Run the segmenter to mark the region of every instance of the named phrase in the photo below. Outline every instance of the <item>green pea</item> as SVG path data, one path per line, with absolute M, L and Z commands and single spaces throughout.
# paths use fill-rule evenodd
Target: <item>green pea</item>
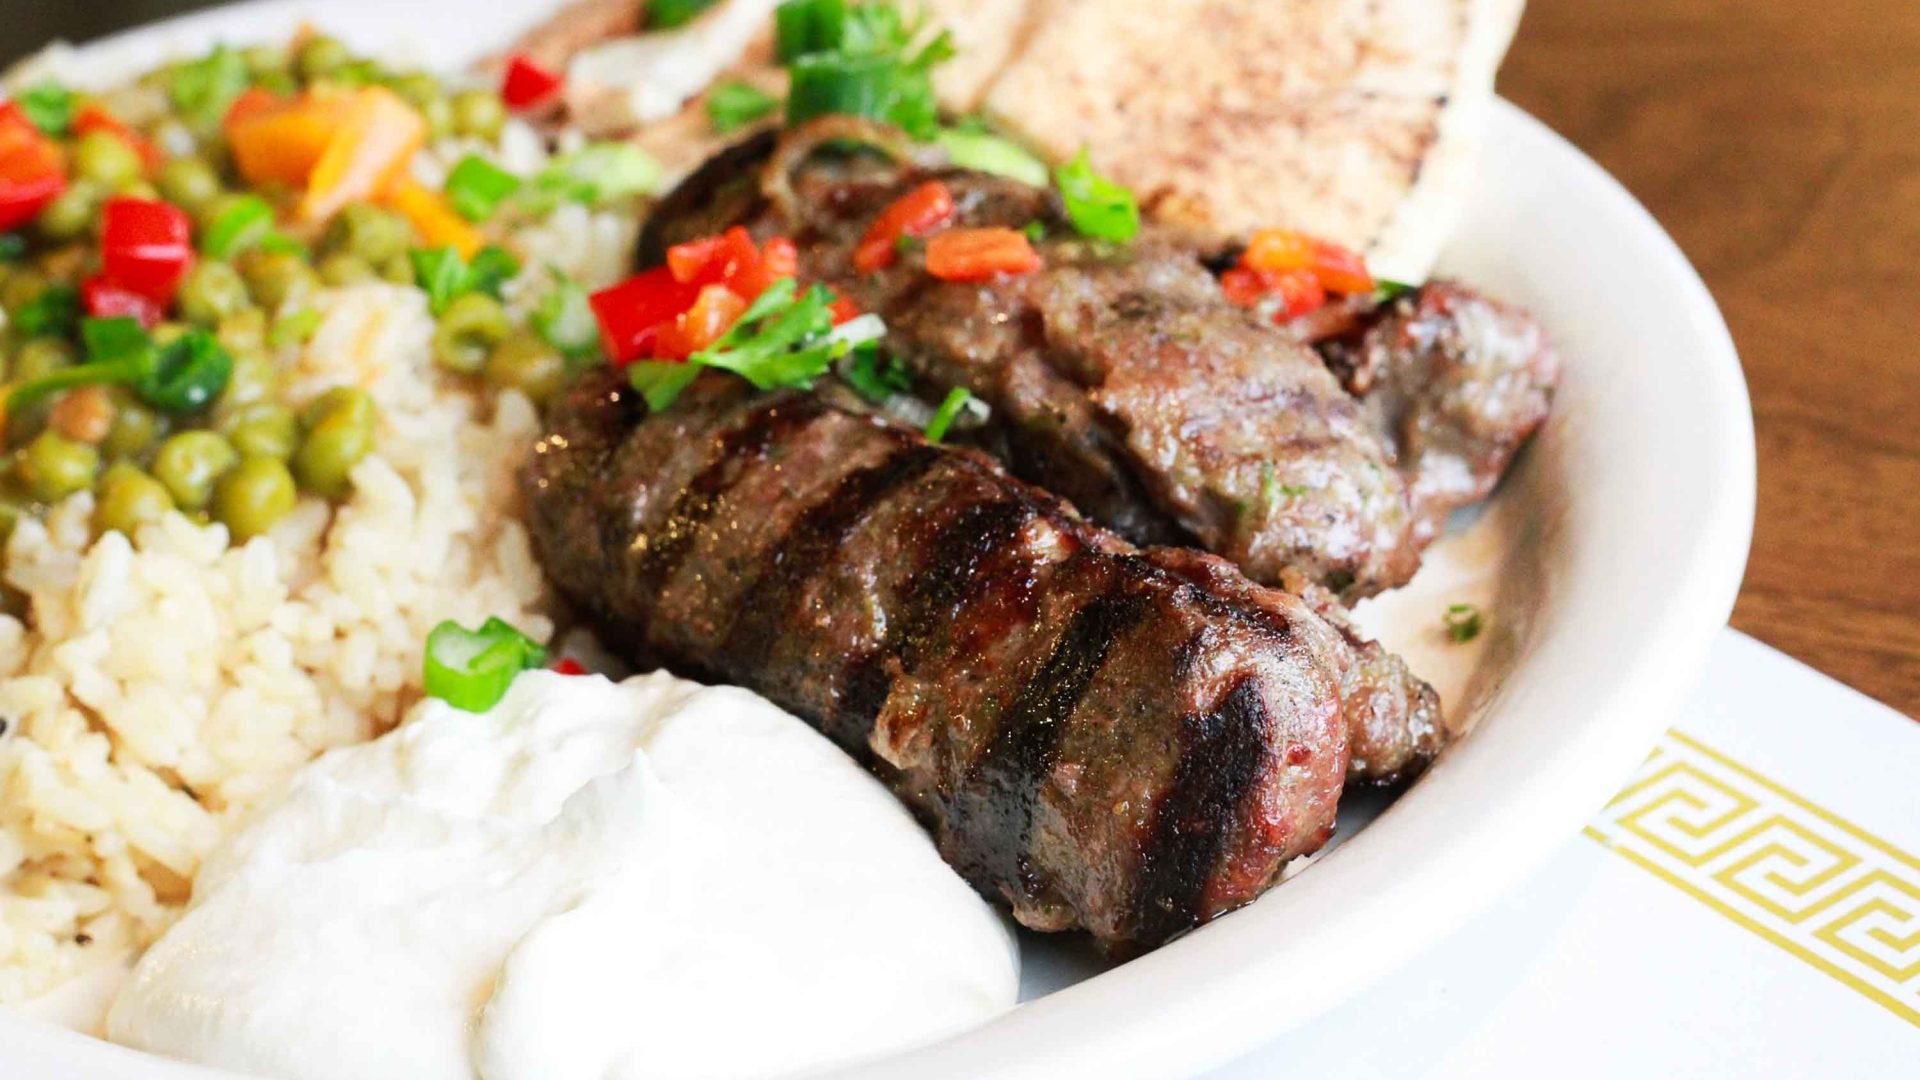
M 222 319 L 215 330 L 218 342 L 231 353 L 237 355 L 243 352 L 263 352 L 267 345 L 268 321 L 265 311 L 256 307 L 247 307 Z
M 249 73 L 256 77 L 286 72 L 290 63 L 288 51 L 283 47 L 262 44 L 248 47 L 241 50 L 241 57 Z
M 481 293 L 469 293 L 454 300 L 441 316 L 433 337 L 433 349 L 436 362 L 452 371 L 468 374 L 478 373 L 484 368 L 492 350 L 506 338 L 513 329 L 505 307 L 498 301 Z
M 325 395 L 308 408 L 305 418 L 309 431 L 292 460 L 293 472 L 302 487 L 331 500 L 343 499 L 351 490 L 350 470 L 373 449 L 375 414 L 371 399 L 362 391 L 350 388 L 340 388 Z
M 424 72 L 413 72 L 394 78 L 390 87 L 417 110 L 426 122 L 428 139 L 436 139 L 451 133 L 453 126 L 453 108 L 443 86 L 439 80 Z
M 323 247 L 330 252 L 342 252 L 355 255 L 373 264 L 380 264 L 399 256 L 404 256 L 413 239 L 410 223 L 397 213 L 366 203 L 353 203 L 344 208 L 333 220 L 323 238 Z
M 259 251 L 248 254 L 241 262 L 241 270 L 255 302 L 269 311 L 277 311 L 291 299 L 307 296 L 318 287 L 317 278 L 305 259 L 296 253 Z
M 469 89 L 456 94 L 451 103 L 453 128 L 460 134 L 488 140 L 495 138 L 504 124 L 506 117 L 505 106 L 499 96 L 492 91 L 481 89 Z
M 181 282 L 177 298 L 180 314 L 188 320 L 201 326 L 214 327 L 247 309 L 250 301 L 248 286 L 239 272 L 230 263 L 202 258 L 191 267 Z
M 299 421 L 292 410 L 274 402 L 260 401 L 241 408 L 223 419 L 219 429 L 242 455 L 264 457 L 285 461 L 292 456 L 300 441 Z
M 119 136 L 103 130 L 95 130 L 83 133 L 73 145 L 72 160 L 74 175 L 110 189 L 141 179 L 145 166 L 138 152 Z
M 156 179 L 160 192 L 166 200 L 180 207 L 191 215 L 198 214 L 222 194 L 222 185 L 216 172 L 201 159 L 193 157 L 179 157 L 167 161 L 161 168 Z
M 143 179 L 138 179 L 118 186 L 113 191 L 116 196 L 145 200 L 159 200 L 161 196 L 157 186 Z
M 68 439 L 52 431 L 44 431 L 24 449 L 20 462 L 23 478 L 34 497 L 43 502 L 52 503 L 91 486 L 100 463 L 99 453 L 94 447 Z
M 24 342 L 14 356 L 11 374 L 16 382 L 26 382 L 42 378 L 77 362 L 77 352 L 73 345 L 62 339 L 43 337 Z
M 142 524 L 159 519 L 174 509 L 173 499 L 164 484 L 135 467 L 122 463 L 110 467 L 102 480 L 93 520 L 96 532 L 116 531 L 132 536 Z
M 227 440 L 215 432 L 204 430 L 191 430 L 172 435 L 162 443 L 153 463 L 153 474 L 167 489 L 179 507 L 188 510 L 204 510 L 211 499 L 215 482 L 238 462 L 239 455 Z
M 14 267 L 4 284 L 0 286 L 0 307 L 11 312 L 34 302 L 45 292 L 50 283 L 46 275 L 37 269 L 29 266 Z
M 134 459 L 144 455 L 165 432 L 167 424 L 163 416 L 123 388 L 115 388 L 111 396 L 115 406 L 114 417 L 100 448 L 110 460 Z
M 295 482 L 287 466 L 277 458 L 261 456 L 247 456 L 217 481 L 212 507 L 213 519 L 227 525 L 236 542 L 243 542 L 266 531 L 293 509 L 297 499 Z
M 274 358 L 262 349 L 233 352 L 234 365 L 228 383 L 219 400 L 219 408 L 222 413 L 236 412 L 240 407 L 273 398 L 280 388 L 281 370 Z
M 416 275 L 410 259 L 406 254 L 400 254 L 380 265 L 380 277 L 389 283 L 403 285 L 413 285 L 416 281 Z
M 302 78 L 309 81 L 323 78 L 338 71 L 352 62 L 353 57 L 343 42 L 330 36 L 318 35 L 309 39 L 300 46 L 294 57 L 294 66 Z
M 87 235 L 96 223 L 105 195 L 100 185 L 88 180 L 75 180 L 42 209 L 35 222 L 38 231 L 47 239 L 58 242 L 78 239 Z
M 566 363 L 559 353 L 537 334 L 521 331 L 511 335 L 494 348 L 486 362 L 485 373 L 486 381 L 497 389 L 517 389 L 537 404 L 546 401 L 559 390 L 566 377 Z
M 321 281 L 329 287 L 343 287 L 377 280 L 378 276 L 369 261 L 347 251 L 339 251 L 322 258 L 316 268 Z

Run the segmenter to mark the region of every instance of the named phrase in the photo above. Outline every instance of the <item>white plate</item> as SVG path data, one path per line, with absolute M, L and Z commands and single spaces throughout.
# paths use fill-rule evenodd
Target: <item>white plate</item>
M 1027 1002 L 1003 1017 L 955 1039 L 842 1073 L 843 1077 L 1155 1077 L 1188 1074 L 1235 1057 L 1326 1010 L 1465 920 L 1528 872 L 1597 808 L 1638 762 L 1693 684 L 1712 634 L 1726 621 L 1744 565 L 1755 499 L 1753 437 L 1745 385 L 1724 324 L 1698 277 L 1651 217 L 1593 163 L 1527 115 L 1503 103 L 1493 117 L 1479 189 L 1442 265 L 1445 271 L 1533 309 L 1560 343 L 1567 369 L 1552 419 L 1481 521 L 1447 541 L 1412 587 L 1362 613 L 1372 627 L 1442 688 L 1452 712 L 1475 727 L 1417 786 L 1359 831 L 1372 806 L 1343 815 L 1342 846 L 1260 901 L 1148 956 L 1103 973 L 1078 946 L 1026 937 Z M 422 61 L 447 68 L 497 47 L 548 7 L 544 0 L 349 0 L 323 5 L 277 1 L 219 10 L 116 37 L 94 51 L 139 66 L 216 39 L 245 40 L 285 33 L 307 16 L 362 48 L 385 52 L 406 41 Z M 210 1080 L 222 1074 L 157 1060 L 44 1025 L 0 1013 L 0 1071 L 13 1080 Z M 1490 614 L 1485 642 L 1470 651 L 1447 647 L 1437 631 L 1439 611 L 1452 600 L 1480 601 Z

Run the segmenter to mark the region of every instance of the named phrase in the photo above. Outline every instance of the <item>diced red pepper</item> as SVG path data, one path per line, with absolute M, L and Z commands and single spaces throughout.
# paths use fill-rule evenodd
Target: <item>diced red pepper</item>
M 829 304 L 829 311 L 832 317 L 833 325 L 838 326 L 857 318 L 862 314 L 858 307 L 850 300 L 844 297 L 838 297 Z
M 1242 266 L 1236 266 L 1225 272 L 1221 278 L 1222 288 L 1230 302 L 1243 306 L 1251 306 L 1259 302 L 1272 288 L 1271 275 Z
M 1270 229 L 1254 232 L 1240 262 L 1249 269 L 1276 274 L 1299 270 L 1309 270 L 1328 291 L 1343 294 L 1369 293 L 1376 287 L 1362 256 L 1350 249 L 1291 230 Z
M 66 188 L 65 157 L 58 144 L 38 130 L 14 102 L 0 103 L 0 231 L 10 230 L 30 222 Z
M 995 227 L 951 229 L 934 235 L 928 241 L 926 255 L 927 271 L 935 277 L 949 281 L 981 281 L 999 276 L 1029 273 L 1040 268 L 1043 262 L 1026 235 L 1013 229 Z
M 557 97 L 564 84 L 564 77 L 538 64 L 526 56 L 516 54 L 508 60 L 500 91 L 502 99 L 509 108 L 518 111 L 529 111 L 545 105 Z
M 163 307 L 170 305 L 180 282 L 192 263 L 191 224 L 185 212 L 167 202 L 121 196 L 108 199 L 102 212 L 101 241 L 103 274 L 109 282 L 145 297 Z
M 693 305 L 659 330 L 654 345 L 654 356 L 658 359 L 683 360 L 708 347 L 728 330 L 747 309 L 749 302 L 721 283 L 702 286 Z
M 700 293 L 700 286 L 678 282 L 669 267 L 661 266 L 641 273 L 591 295 L 589 301 L 598 322 L 604 351 L 614 364 L 623 365 L 652 355 L 660 329 L 694 304 Z
M 73 118 L 72 129 L 77 135 L 100 130 L 114 136 L 138 153 L 146 170 L 151 173 L 163 163 L 164 156 L 159 147 L 149 140 L 141 136 L 100 105 L 90 103 L 81 109 Z
M 550 670 L 558 674 L 568 676 L 580 676 L 588 674 L 588 669 L 577 661 L 571 658 L 563 658 L 551 665 Z
M 904 237 L 923 238 L 950 224 L 957 212 L 951 193 L 944 183 L 936 180 L 926 182 L 887 206 L 873 221 L 856 247 L 853 258 L 855 269 L 863 273 L 870 273 L 891 266 L 896 259 L 900 240 Z
M 163 307 L 146 297 L 109 281 L 102 275 L 96 274 L 86 279 L 80 287 L 84 309 L 89 316 L 97 318 L 132 317 L 138 320 L 143 329 L 150 330 L 160 322 L 164 313 Z
M 738 295 L 749 300 L 756 298 L 776 281 L 796 275 L 798 267 L 797 249 L 790 239 L 774 237 L 757 249 L 746 228 L 735 226 L 722 234 L 673 246 L 667 253 L 667 264 L 677 282 L 692 285 L 724 284 Z
M 1283 302 L 1274 315 L 1274 321 L 1284 323 L 1318 309 L 1328 302 L 1328 290 L 1313 271 L 1302 269 L 1276 275 L 1271 291 L 1279 295 Z

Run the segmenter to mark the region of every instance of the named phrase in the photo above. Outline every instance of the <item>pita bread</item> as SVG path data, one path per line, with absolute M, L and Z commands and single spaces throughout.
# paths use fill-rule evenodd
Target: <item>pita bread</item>
M 981 98 L 988 113 L 1058 159 L 1087 146 L 1099 168 L 1133 188 L 1159 218 L 1209 232 L 1238 236 L 1269 224 L 1296 227 L 1365 250 L 1384 273 L 1424 278 L 1459 211 L 1492 95 L 1492 77 L 1519 15 L 1520 0 L 1037 0 L 1038 16 Z

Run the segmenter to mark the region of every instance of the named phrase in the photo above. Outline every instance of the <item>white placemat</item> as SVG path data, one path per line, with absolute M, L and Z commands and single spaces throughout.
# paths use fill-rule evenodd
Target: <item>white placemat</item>
M 1699 692 L 1635 777 L 1552 862 L 1507 900 L 1370 992 L 1208 1080 L 1498 1078 L 1920 1077 L 1920 725 L 1731 629 L 1717 642 Z

